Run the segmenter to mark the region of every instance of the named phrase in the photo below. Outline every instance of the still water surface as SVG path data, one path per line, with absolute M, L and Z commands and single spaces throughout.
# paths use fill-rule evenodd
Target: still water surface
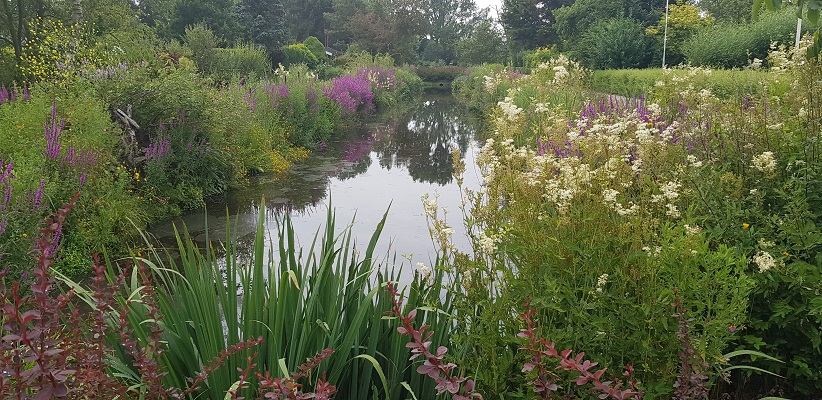
M 253 177 L 247 187 L 207 203 L 207 210 L 196 211 L 154 227 L 150 230 L 160 241 L 169 244 L 173 243 L 173 223 L 180 227 L 183 222 L 195 241 L 203 243 L 206 237 L 205 224 L 207 213 L 209 233 L 211 240 L 225 240 L 226 209 L 231 219 L 232 231 L 237 237 L 240 251 L 250 251 L 261 207 L 261 199 L 265 197 L 266 235 L 276 241 L 278 233 L 277 222 L 289 212 L 298 239 L 303 246 L 309 246 L 316 232 L 324 225 L 329 206 L 335 211 L 338 230 L 353 221 L 352 230 L 358 249 L 364 250 L 373 231 L 385 211 L 390 210 L 376 253 L 392 258 L 396 252 L 398 261 L 429 264 L 435 256 L 420 198 L 425 194 L 439 195 L 438 204 L 447 209 L 448 222 L 455 230 L 454 243 L 459 250 L 471 250 L 462 225 L 460 191 L 452 177 L 453 168 L 451 147 L 458 147 L 466 164 L 463 188 L 478 189 L 481 181 L 474 161 L 479 148 L 475 140 L 476 124 L 451 96 L 426 95 L 404 116 L 379 119 L 337 136 L 322 149 L 313 151 L 308 157 L 283 174 L 263 174 Z

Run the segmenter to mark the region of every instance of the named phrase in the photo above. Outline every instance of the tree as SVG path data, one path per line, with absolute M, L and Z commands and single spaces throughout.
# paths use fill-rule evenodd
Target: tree
M 458 39 L 462 38 L 470 31 L 470 27 L 478 22 L 477 8 L 474 0 L 426 0 L 424 13 L 427 17 L 427 28 L 429 41 L 426 49 L 433 48 L 437 50 L 424 53 L 429 57 L 422 57 L 428 61 L 442 60 L 448 63 L 454 60 L 454 45 Z
M 606 19 L 621 18 L 628 18 L 638 21 L 641 25 L 646 26 L 655 23 L 664 12 L 666 0 L 617 0 L 611 1 L 589 0 L 577 0 L 570 6 L 564 6 L 554 11 L 556 22 L 556 30 L 561 41 L 561 47 L 563 51 L 582 51 L 581 39 L 583 35 L 597 23 Z
M 29 33 L 29 28 L 28 24 L 38 18 L 44 18 L 53 8 L 53 3 L 48 1 L 40 0 L 0 0 L 0 34 L 0 42 L 4 42 L 13 47 L 15 57 L 18 63 L 22 60 L 23 50 L 23 44 L 27 38 Z
M 508 38 L 512 43 L 512 47 L 516 50 L 534 49 L 538 47 L 558 43 L 558 37 L 554 25 L 556 21 L 553 11 L 561 7 L 573 4 L 574 0 L 504 0 L 502 13 L 500 17 Z
M 581 39 L 578 54 L 581 62 L 589 68 L 598 69 L 609 69 L 642 68 L 648 65 L 649 55 L 646 50 L 648 46 L 648 40 L 644 33 L 642 25 L 636 20 L 625 18 L 614 18 L 600 21 L 584 33 Z
M 268 53 L 271 58 L 276 60 L 279 56 L 281 47 L 287 43 L 285 24 L 285 10 L 281 0 L 242 0 L 237 7 L 235 14 L 241 26 L 245 28 L 245 39 L 263 47 Z
M 199 23 L 204 23 L 218 35 L 231 40 L 236 38 L 240 30 L 236 19 L 232 16 L 233 0 L 180 0 L 175 6 L 166 28 L 161 30 L 166 36 L 174 38 L 180 38 L 184 36 L 186 27 L 192 25 Z M 273 3 L 279 3 L 279 0 L 274 0 Z M 262 2 L 262 6 L 268 3 Z
M 327 22 L 325 15 L 333 11 L 333 4 L 332 0 L 284 0 L 283 5 L 285 9 L 286 21 L 286 29 L 291 40 L 294 41 L 299 41 L 311 36 L 324 39 Z
M 699 8 L 707 12 L 718 21 L 725 22 L 742 22 L 749 21 L 751 17 L 751 9 L 753 0 L 700 0 L 698 4 Z
M 485 63 L 498 63 L 505 60 L 507 54 L 503 38 L 503 34 L 492 20 L 485 18 L 470 31 L 467 36 L 460 40 L 455 44 L 455 48 L 457 59 L 461 65 L 477 65 Z
M 693 5 L 687 3 L 683 0 L 679 0 L 674 4 L 670 4 L 668 16 L 667 44 L 666 49 L 666 65 L 677 65 L 684 61 L 684 56 L 681 49 L 682 44 L 692 36 L 699 30 L 713 24 L 714 18 L 710 15 L 703 16 L 699 8 Z M 665 16 L 663 15 L 655 26 L 647 27 L 646 33 L 657 38 L 659 45 L 662 45 L 665 26 Z
M 348 18 L 346 28 L 350 43 L 356 44 L 366 50 L 377 53 L 384 53 L 392 55 L 395 59 L 406 62 L 414 60 L 419 37 L 425 33 L 424 3 L 417 0 L 367 0 L 364 9 L 358 10 Z

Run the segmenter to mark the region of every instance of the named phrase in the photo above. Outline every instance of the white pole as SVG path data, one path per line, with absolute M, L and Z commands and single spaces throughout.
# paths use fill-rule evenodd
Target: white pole
M 667 68 L 666 67 L 666 52 L 667 42 L 668 20 L 669 0 L 666 0 L 665 19 L 664 37 L 663 42 L 662 66 L 663 69 Z
M 797 24 L 796 37 L 795 44 L 795 48 L 799 49 L 801 34 L 802 20 L 803 19 L 799 18 Z

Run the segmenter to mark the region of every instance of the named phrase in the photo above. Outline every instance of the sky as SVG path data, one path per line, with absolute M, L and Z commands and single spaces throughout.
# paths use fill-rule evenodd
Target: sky
M 476 5 L 477 4 L 478 8 L 490 7 L 494 10 L 494 7 L 501 8 L 502 2 L 502 0 L 475 0 Z

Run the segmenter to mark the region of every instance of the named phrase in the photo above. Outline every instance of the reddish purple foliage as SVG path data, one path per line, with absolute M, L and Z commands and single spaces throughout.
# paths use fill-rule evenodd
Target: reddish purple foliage
M 430 376 L 436 383 L 437 394 L 449 393 L 453 395 L 453 400 L 463 400 L 478 399 L 482 400 L 482 396 L 474 391 L 475 384 L 473 380 L 464 377 L 460 377 L 453 373 L 457 365 L 453 363 L 444 363 L 444 357 L 448 350 L 445 346 L 439 346 L 434 354 L 430 350 L 432 344 L 430 339 L 434 332 L 428 330 L 431 326 L 424 325 L 418 330 L 414 328 L 413 323 L 417 313 L 416 309 L 412 310 L 406 315 L 402 313 L 402 301 L 399 293 L 395 288 L 393 282 L 387 282 L 387 290 L 392 296 L 393 310 L 385 313 L 389 315 L 393 315 L 400 318 L 402 325 L 396 329 L 402 335 L 410 335 L 413 340 L 405 345 L 412 350 L 410 360 L 414 360 L 421 357 L 426 361 L 416 369 L 419 374 Z
M 679 331 L 676 336 L 680 341 L 680 347 L 679 356 L 681 363 L 677 380 L 674 384 L 675 392 L 674 399 L 681 400 L 708 399 L 708 376 L 704 373 L 709 367 L 700 354 L 695 351 L 692 345 L 689 332 L 690 330 L 689 324 L 694 319 L 686 319 L 685 312 L 679 292 L 674 290 L 675 299 L 671 306 L 675 308 L 676 312 L 673 316 L 679 319 Z
M 336 387 L 325 380 L 325 374 L 320 378 L 316 384 L 313 392 L 303 392 L 299 389 L 303 386 L 298 381 L 308 376 L 310 371 L 317 367 L 324 360 L 331 356 L 335 350 L 332 349 L 325 349 L 299 366 L 299 372 L 292 372 L 289 377 L 283 378 L 278 378 L 274 377 L 267 371 L 263 374 L 258 372 L 256 375 L 259 380 L 259 395 L 261 399 L 273 399 L 306 400 L 310 399 L 319 400 L 330 400 L 336 391 Z
M 537 311 L 530 306 L 530 299 L 525 305 L 526 311 L 519 316 L 526 322 L 527 328 L 521 330 L 518 336 L 529 340 L 523 349 L 531 354 L 531 359 L 524 364 L 522 371 L 526 373 L 536 372 L 536 376 L 530 381 L 533 386 L 533 390 L 543 399 L 549 399 L 551 393 L 560 389 L 557 383 L 561 378 L 546 366 L 546 360 L 552 358 L 560 360 L 560 364 L 553 369 L 558 370 L 573 371 L 580 374 L 573 381 L 578 387 L 591 383 L 593 392 L 599 392 L 599 399 L 627 400 L 625 399 L 640 400 L 643 393 L 637 389 L 637 383 L 633 378 L 633 366 L 626 365 L 623 375 L 628 381 L 628 388 L 622 389 L 624 383 L 618 379 L 611 381 L 600 381 L 607 370 L 603 368 L 591 373 L 591 370 L 599 364 L 584 359 L 584 351 L 572 358 L 572 350 L 568 349 L 558 352 L 554 343 L 537 337 L 537 319 L 533 318 Z

